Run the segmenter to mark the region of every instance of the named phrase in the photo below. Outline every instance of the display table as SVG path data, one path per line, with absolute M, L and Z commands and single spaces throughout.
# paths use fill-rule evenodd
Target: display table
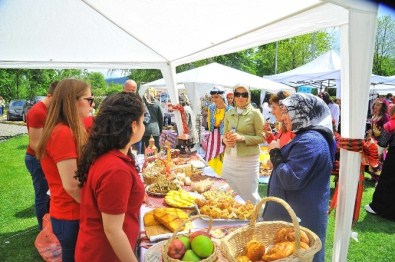
M 151 237 L 152 243 L 148 238 L 145 233 L 143 219 L 145 214 L 156 207 L 160 207 L 165 205 L 163 199 L 148 196 L 146 203 L 143 204 L 140 210 L 140 226 L 141 230 L 140 235 L 140 242 L 138 250 L 139 261 L 145 261 L 144 257 L 148 249 L 152 246 L 158 242 L 162 241 L 164 236 L 162 235 L 157 239 Z M 240 226 L 246 225 L 249 221 L 219 220 L 213 220 L 213 229 L 219 228 L 224 229 L 229 228 L 236 228 Z M 227 186 L 226 182 L 222 179 L 215 173 L 211 167 L 205 167 L 203 170 L 203 174 L 209 177 L 212 177 L 214 181 L 214 186 L 221 186 L 219 185 Z M 203 229 L 208 227 L 208 221 L 199 218 L 192 221 L 193 229 Z M 168 233 L 168 237 L 170 237 L 172 233 Z

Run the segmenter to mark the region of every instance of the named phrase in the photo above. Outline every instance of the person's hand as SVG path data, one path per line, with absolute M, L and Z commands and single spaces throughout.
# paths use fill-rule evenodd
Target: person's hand
M 236 140 L 232 139 L 227 139 L 226 136 L 225 136 L 222 141 L 223 141 L 224 144 L 228 147 L 234 147 L 236 143 Z
M 265 122 L 262 128 L 264 132 L 272 132 L 270 125 L 271 124 L 267 121 L 268 122 Z
M 277 140 L 273 140 L 268 146 L 269 151 L 275 148 L 280 148 L 280 143 L 279 139 Z
M 234 140 L 240 142 L 241 141 L 245 141 L 245 137 L 244 136 L 237 133 L 233 133 L 233 137 L 236 139 Z

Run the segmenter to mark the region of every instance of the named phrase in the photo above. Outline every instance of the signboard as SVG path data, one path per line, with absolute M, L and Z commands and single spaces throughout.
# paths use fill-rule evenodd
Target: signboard
M 296 92 L 301 93 L 312 93 L 312 87 L 310 86 L 299 86 L 298 89 L 298 91 Z

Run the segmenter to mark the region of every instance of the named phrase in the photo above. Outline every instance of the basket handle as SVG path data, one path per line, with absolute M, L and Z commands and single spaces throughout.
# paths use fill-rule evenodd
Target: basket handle
M 301 257 L 300 237 L 301 235 L 300 230 L 300 226 L 297 217 L 295 213 L 291 207 L 287 202 L 280 198 L 274 197 L 266 197 L 261 200 L 257 205 L 255 209 L 251 219 L 249 225 L 251 228 L 255 228 L 256 220 L 261 209 L 263 204 L 270 201 L 275 202 L 283 206 L 291 217 L 295 232 L 296 253 L 298 257 Z
M 187 220 L 186 220 L 174 231 L 172 235 L 166 243 L 165 246 L 165 250 L 168 250 L 170 243 L 174 240 L 181 229 L 185 226 L 187 222 L 192 221 L 198 218 L 202 218 L 203 217 L 208 219 L 209 221 L 208 227 L 207 229 L 207 233 L 211 233 L 210 232 L 212 228 L 213 222 L 212 218 L 206 215 L 197 215 L 189 217 Z
M 150 157 L 145 160 L 143 164 L 142 171 L 146 170 L 144 169 L 149 165 L 147 164 L 153 162 L 157 160 L 163 163 L 163 164 L 165 168 L 166 173 L 171 173 L 171 170 L 169 166 L 166 161 L 165 161 L 162 159 L 158 157 Z

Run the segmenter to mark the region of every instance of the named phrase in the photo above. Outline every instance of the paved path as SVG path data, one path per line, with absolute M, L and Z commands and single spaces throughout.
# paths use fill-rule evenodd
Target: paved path
M 0 123 L 0 141 L 8 139 L 17 135 L 24 134 L 28 133 L 27 132 L 27 130 L 26 126 L 22 125 L 18 125 L 17 123 L 10 124 L 4 123 Z

